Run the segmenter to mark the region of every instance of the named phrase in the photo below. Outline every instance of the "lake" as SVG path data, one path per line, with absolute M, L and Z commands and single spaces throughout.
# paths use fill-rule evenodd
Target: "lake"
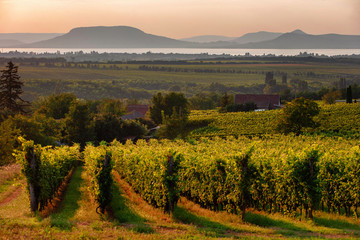
M 235 56 L 240 55 L 244 55 L 247 53 L 259 56 L 272 54 L 277 56 L 281 55 L 288 56 L 292 56 L 299 55 L 299 53 L 312 53 L 320 55 L 334 56 L 341 55 L 360 55 L 360 49 L 208 49 L 186 48 L 90 48 L 92 49 L 86 48 L 82 49 L 78 48 L 0 48 L 0 53 L 7 53 L 11 51 L 26 52 L 31 52 L 39 54 L 42 53 L 58 53 L 77 52 L 82 51 L 85 53 L 89 53 L 95 51 L 99 53 L 132 53 L 141 54 L 149 52 L 154 53 L 162 53 L 166 54 L 170 53 L 187 54 L 198 54 L 221 55 L 223 54 Z

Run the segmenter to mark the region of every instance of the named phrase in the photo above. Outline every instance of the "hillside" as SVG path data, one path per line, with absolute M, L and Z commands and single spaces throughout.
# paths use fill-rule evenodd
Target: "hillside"
M 304 32 L 300 30 L 297 30 L 292 32 L 283 34 L 275 39 L 256 43 L 249 43 L 241 45 L 242 48 L 267 49 L 356 49 L 360 48 L 360 35 L 345 35 L 333 34 L 315 35 L 311 35 Z
M 96 27 L 84 27 L 72 29 L 69 33 L 57 37 L 52 39 L 38 42 L 26 45 L 24 47 L 52 48 L 56 47 L 63 48 L 140 48 L 145 47 L 150 48 L 173 47 L 194 47 L 194 44 L 156 35 L 148 34 L 138 29 L 131 27 L 123 26 L 105 27 L 100 26 Z
M 50 39 L 64 34 L 62 33 L 0 33 L 0 40 L 9 39 L 15 40 L 21 42 L 21 44 L 31 43 L 41 41 Z
M 23 42 L 13 39 L 0 39 L 0 47 L 11 47 L 19 45 L 24 44 Z
M 237 38 L 224 36 L 216 35 L 200 35 L 202 36 L 197 36 L 186 38 L 179 39 L 179 40 L 191 42 L 205 43 L 221 41 L 232 41 Z
M 282 34 L 274 32 L 263 32 L 249 33 L 237 38 L 232 38 L 223 36 L 211 35 L 200 36 L 179 40 L 161 36 L 146 33 L 136 28 L 125 26 L 117 26 L 107 27 L 100 26 L 96 27 L 83 27 L 72 29 L 69 33 L 50 39 L 22 45 L 18 47 L 29 48 L 208 48 L 261 49 L 360 49 L 360 35 L 343 35 L 335 34 L 315 35 L 307 34 L 300 30 Z
M 272 40 L 282 35 L 283 33 L 272 32 L 260 31 L 261 32 L 249 33 L 245 34 L 242 36 L 238 38 L 233 39 L 232 41 L 240 44 L 260 42 L 265 41 Z

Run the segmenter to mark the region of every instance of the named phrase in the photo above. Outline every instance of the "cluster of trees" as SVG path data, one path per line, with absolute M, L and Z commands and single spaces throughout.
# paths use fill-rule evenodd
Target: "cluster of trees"
M 9 62 L 5 70 L 1 70 L 0 85 L 0 164 L 1 165 L 12 161 L 12 151 L 19 146 L 17 140 L 20 135 L 29 140 L 33 140 L 35 144 L 48 145 L 52 145 L 80 143 L 83 147 L 87 141 L 97 142 L 117 140 L 144 136 L 147 132 L 147 127 L 144 123 L 152 124 L 151 121 L 146 122 L 142 122 L 135 120 L 122 120 L 121 117 L 126 111 L 125 103 L 118 99 L 109 99 L 86 101 L 80 100 L 73 94 L 67 93 L 41 98 L 36 101 L 34 101 L 32 105 L 21 98 L 23 84 L 20 80 L 18 73 L 18 67 L 11 62 Z
M 138 67 L 139 70 L 146 71 L 153 71 L 174 72 L 184 72 L 205 73 L 220 73 L 241 74 L 262 74 L 265 72 L 261 71 L 254 71 L 248 70 L 234 69 L 206 68 L 208 69 L 202 68 L 183 68 L 167 66 L 154 66 L 142 65 Z

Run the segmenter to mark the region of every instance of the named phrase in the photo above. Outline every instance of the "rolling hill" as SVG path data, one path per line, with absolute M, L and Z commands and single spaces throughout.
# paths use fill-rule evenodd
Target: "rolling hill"
M 207 36 L 199 36 L 187 39 L 195 42 L 184 41 L 146 33 L 136 28 L 126 26 L 100 27 L 83 27 L 72 29 L 69 33 L 50 39 L 28 44 L 20 45 L 16 47 L 31 48 L 223 48 L 246 49 L 360 49 L 360 35 L 346 35 L 334 34 L 314 35 L 308 34 L 300 30 L 282 34 L 274 32 L 259 32 L 246 34 L 241 37 L 233 39 L 230 42 L 228 37 L 211 35 Z M 206 41 L 218 40 L 211 42 Z
M 196 44 L 159 36 L 148 34 L 138 29 L 131 27 L 124 26 L 104 27 L 100 26 L 98 27 L 82 27 L 73 29 L 68 33 L 58 37 L 51 39 L 30 44 L 24 45 L 24 47 L 51 48 L 109 48 L 150 48 L 183 47 L 195 47 Z

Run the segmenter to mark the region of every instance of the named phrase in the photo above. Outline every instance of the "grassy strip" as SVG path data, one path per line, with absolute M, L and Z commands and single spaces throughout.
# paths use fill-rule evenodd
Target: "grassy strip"
M 151 233 L 154 231 L 153 230 L 150 226 L 145 223 L 146 219 L 145 219 L 139 215 L 129 207 L 128 208 L 129 205 L 128 200 L 122 195 L 125 193 L 120 192 L 118 183 L 114 181 L 113 188 L 113 199 L 111 203 L 111 207 L 112 209 L 115 221 L 118 224 L 129 224 L 129 225 L 135 232 L 142 233 Z
M 73 218 L 79 206 L 78 202 L 81 196 L 80 187 L 83 181 L 81 177 L 81 173 L 83 170 L 82 166 L 77 168 L 73 174 L 72 180 L 70 182 L 63 201 L 59 212 L 52 214 L 50 218 L 51 225 L 63 229 L 71 229 L 73 225 L 73 221 L 70 220 Z

